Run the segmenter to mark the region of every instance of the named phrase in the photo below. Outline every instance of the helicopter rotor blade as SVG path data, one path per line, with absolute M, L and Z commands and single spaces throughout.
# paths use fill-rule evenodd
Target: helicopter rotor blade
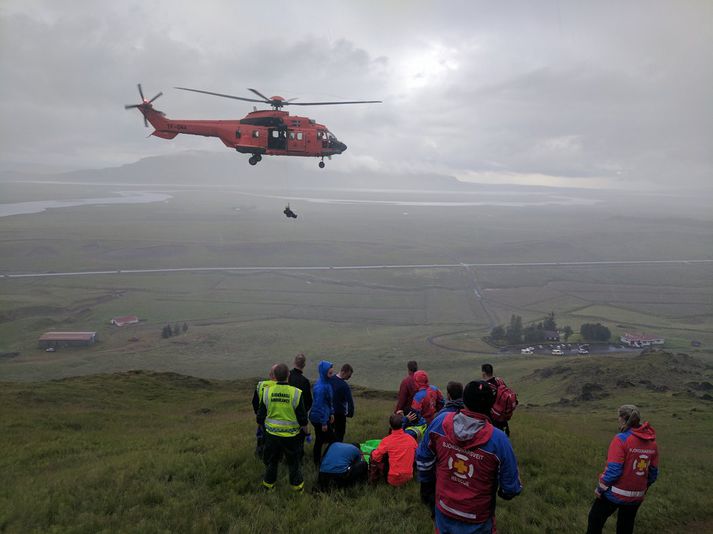
M 158 98 L 164 94 L 161 92 L 160 92 L 148 101 L 149 104 L 156 100 Z
M 143 117 L 144 119 L 144 123 L 146 128 L 150 127 L 149 126 L 148 122 L 145 116 Z
M 145 98 L 143 93 L 141 84 L 139 82 L 137 85 L 142 101 L 145 101 Z
M 124 106 L 126 110 L 134 108 L 138 108 L 140 106 L 138 105 L 126 105 Z
M 224 94 L 206 91 L 187 88 L 179 87 L 173 87 L 176 89 L 193 92 L 205 94 L 227 98 L 245 101 L 252 102 L 264 103 L 264 100 L 260 100 L 247 98 Z
M 300 103 L 287 101 L 283 105 L 298 105 L 303 106 L 326 105 L 336 105 L 355 104 L 378 103 L 382 103 L 382 101 L 346 101 L 324 102 L 304 102 Z
M 258 91 L 256 89 L 248 88 L 248 90 L 259 96 L 269 103 L 272 100 L 262 94 Z

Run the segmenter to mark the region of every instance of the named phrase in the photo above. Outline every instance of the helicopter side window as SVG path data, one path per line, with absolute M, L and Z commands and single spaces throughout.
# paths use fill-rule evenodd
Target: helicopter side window
M 297 138 L 298 140 L 302 140 L 303 138 L 303 134 L 302 132 L 298 132 L 297 134 Z
M 259 138 L 260 131 L 258 130 L 253 130 L 252 135 L 252 137 L 257 138 Z
M 272 137 L 275 139 L 279 138 L 280 134 L 281 133 L 277 130 L 273 130 L 272 133 Z
M 295 133 L 293 132 L 289 132 L 289 138 L 290 140 L 294 140 L 295 138 Z

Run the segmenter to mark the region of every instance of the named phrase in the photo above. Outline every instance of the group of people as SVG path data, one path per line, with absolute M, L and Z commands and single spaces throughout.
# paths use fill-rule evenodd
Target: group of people
M 304 482 L 301 466 L 305 439 L 311 440 L 310 422 L 314 430 L 313 458 L 318 474 L 316 491 L 326 491 L 333 487 L 343 488 L 367 482 L 378 483 L 382 480 L 394 488 L 412 481 L 416 470 L 422 502 L 429 507 L 438 533 L 494 533 L 496 496 L 509 501 L 523 491 L 516 458 L 510 439 L 509 421 L 517 405 L 517 397 L 501 378 L 495 377 L 492 364 L 481 366 L 482 379 L 463 384 L 453 380 L 446 385 L 446 398 L 414 360 L 407 363 L 408 374 L 401 383 L 395 408 L 388 418 L 389 432 L 366 459 L 359 443 L 345 443 L 346 419 L 354 416 L 354 403 L 348 382 L 354 371 L 347 363 L 335 375 L 332 363 L 323 359 L 317 366 L 319 377 L 313 387 L 303 373 L 307 359 L 301 354 L 295 358 L 295 368 L 290 371 L 284 363 L 272 367 L 269 380 L 258 383 L 253 401 L 257 419 L 257 452 L 267 466 L 262 484 L 268 491 L 274 487 L 279 463 L 283 455 L 288 465 L 290 483 L 293 490 L 303 492 Z M 618 510 L 617 534 L 633 532 L 634 519 L 648 488 L 658 476 L 658 453 L 654 431 L 648 423 L 642 422 L 638 407 L 624 404 L 618 411 L 620 431 L 611 442 L 605 471 L 601 474 L 588 519 L 588 534 L 600 533 L 608 517 Z

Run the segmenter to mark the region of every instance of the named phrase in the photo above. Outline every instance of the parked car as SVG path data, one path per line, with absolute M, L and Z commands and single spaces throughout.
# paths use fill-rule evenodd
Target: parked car
M 560 356 L 564 355 L 564 353 L 561 349 L 557 348 L 556 348 L 551 351 L 552 356 L 553 355 L 557 355 Z
M 524 355 L 531 355 L 535 353 L 531 347 L 527 347 L 529 348 L 525 348 L 521 349 L 521 354 Z
M 589 354 L 589 350 L 587 348 L 581 347 L 580 347 L 577 352 L 577 353 L 581 355 L 585 355 Z
M 53 347 L 48 347 L 50 348 L 45 349 L 45 352 L 54 352 L 57 350 Z

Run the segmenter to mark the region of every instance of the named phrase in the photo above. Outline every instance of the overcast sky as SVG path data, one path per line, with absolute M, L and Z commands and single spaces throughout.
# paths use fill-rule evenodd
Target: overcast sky
M 473 181 L 643 188 L 710 189 L 713 178 L 713 1 L 628 1 L 369 1 L 336 2 L 288 1 L 111 1 L 1 0 L 0 11 L 0 163 L 5 167 L 28 164 L 75 168 L 121 165 L 149 156 L 190 149 L 226 151 L 220 140 L 180 135 L 173 142 L 147 136 L 138 110 L 124 110 L 122 105 L 140 102 L 135 83 L 142 82 L 147 97 L 165 91 L 155 105 L 173 119 L 239 119 L 252 109 L 252 104 L 174 90 L 175 85 L 251 97 L 245 88 L 254 87 L 265 94 L 304 99 L 381 99 L 384 104 L 289 109 L 326 124 L 350 149 L 329 164 L 340 171 L 438 172 Z M 246 165 L 245 156 L 236 154 L 236 165 Z M 297 166 L 315 161 L 294 159 Z

